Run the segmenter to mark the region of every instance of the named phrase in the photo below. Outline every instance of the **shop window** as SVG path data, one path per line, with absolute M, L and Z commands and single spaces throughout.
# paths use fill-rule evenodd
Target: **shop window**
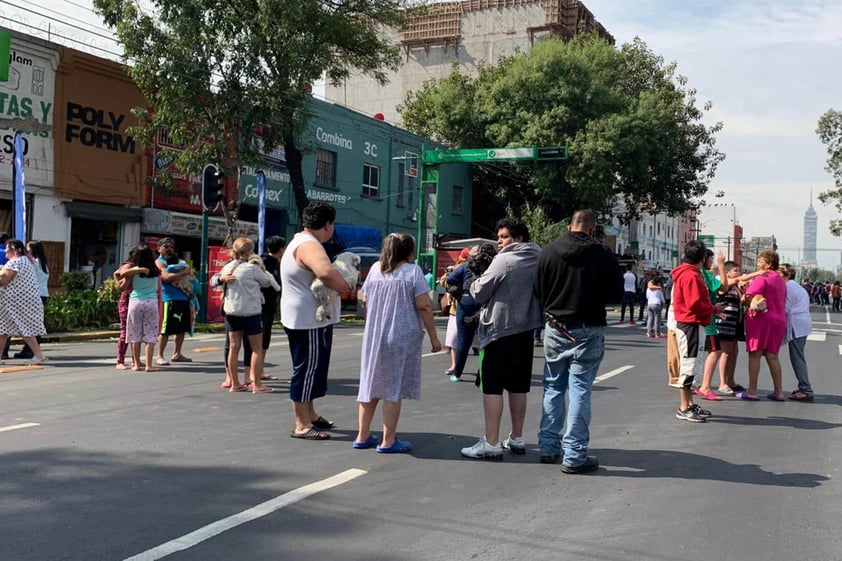
M 453 188 L 451 208 L 451 212 L 454 214 L 463 214 L 464 210 L 463 205 L 464 191 L 463 187 L 454 185 Z
M 318 149 L 316 155 L 316 171 L 315 184 L 317 187 L 332 188 L 336 188 L 336 166 L 337 156 L 336 152 L 320 149 Z
M 379 189 L 380 167 L 369 164 L 363 164 L 362 196 L 367 197 L 377 197 L 379 194 Z

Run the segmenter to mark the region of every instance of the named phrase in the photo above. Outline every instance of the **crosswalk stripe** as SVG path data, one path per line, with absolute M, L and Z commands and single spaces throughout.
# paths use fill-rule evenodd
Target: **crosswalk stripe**
M 826 341 L 827 333 L 823 331 L 819 332 L 811 332 L 807 337 L 807 341 L 813 341 L 824 342 Z
M 597 383 L 618 375 L 635 367 L 631 365 L 626 365 L 600 375 L 595 378 L 594 383 Z

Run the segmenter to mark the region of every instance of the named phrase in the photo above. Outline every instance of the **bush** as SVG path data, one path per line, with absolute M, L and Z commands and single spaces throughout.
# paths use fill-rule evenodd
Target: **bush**
M 115 281 L 108 278 L 98 290 L 84 290 L 78 289 L 61 292 L 52 295 L 47 302 L 45 313 L 45 326 L 48 332 L 72 331 L 82 329 L 105 328 L 118 320 L 117 305 L 120 293 Z M 65 285 L 65 279 L 70 279 L 67 285 L 72 285 L 79 276 L 70 277 L 71 273 L 64 273 L 61 284 Z M 89 273 L 84 273 L 86 279 L 90 278 Z
M 62 274 L 60 281 L 62 288 L 67 292 L 78 290 L 85 290 L 90 289 L 93 281 L 93 278 L 91 273 L 87 271 L 70 271 Z

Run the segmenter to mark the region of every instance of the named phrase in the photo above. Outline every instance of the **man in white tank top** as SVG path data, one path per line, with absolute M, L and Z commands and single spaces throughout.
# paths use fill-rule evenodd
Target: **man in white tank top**
M 312 440 L 325 440 L 330 438 L 329 434 L 322 431 L 332 428 L 334 424 L 316 413 L 313 404 L 314 399 L 325 396 L 327 389 L 327 377 L 332 343 L 333 325 L 339 321 L 340 301 L 336 298 L 336 307 L 325 321 L 317 321 L 315 312 L 318 302 L 310 289 L 311 282 L 318 277 L 327 287 L 342 293 L 351 289 L 340 273 L 333 267 L 322 244 L 333 237 L 336 212 L 332 205 L 316 201 L 305 208 L 302 217 L 303 230 L 295 235 L 289 244 L 281 260 L 281 274 L 283 290 L 281 297 L 281 319 L 288 338 L 293 365 L 290 388 L 295 424 L 291 437 Z

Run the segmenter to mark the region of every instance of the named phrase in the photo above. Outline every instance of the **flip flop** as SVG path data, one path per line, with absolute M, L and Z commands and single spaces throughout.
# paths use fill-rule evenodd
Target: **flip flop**
M 335 427 L 335 423 L 324 418 L 324 417 L 320 416 L 319 418 L 312 422 L 312 426 L 318 429 L 323 430 L 327 430 L 331 429 Z
M 298 434 L 294 430 L 289 433 L 291 438 L 299 439 L 312 440 L 328 440 L 332 437 L 329 434 L 325 434 L 320 432 L 314 428 L 311 427 L 307 432 Z
M 162 358 L 156 358 L 155 361 L 156 364 L 160 366 L 165 366 L 170 364 L 169 361 L 166 360 Z
M 274 392 L 274 388 L 267 386 L 262 386 L 260 387 L 253 387 L 252 389 L 252 394 L 272 393 Z
M 777 396 L 773 393 L 770 393 L 766 395 L 767 399 L 768 400 L 780 402 L 784 402 L 786 398 Z
M 789 397 L 789 399 L 794 401 L 809 402 L 813 402 L 815 397 L 811 394 L 807 394 L 803 392 L 799 391 L 794 391 Z
M 194 361 L 190 358 L 182 355 L 178 355 L 171 358 L 171 361 L 174 363 L 180 362 L 189 363 Z
M 717 401 L 721 401 L 721 398 L 718 396 L 712 390 L 707 392 L 703 392 L 699 390 L 695 390 L 695 394 L 701 397 L 706 400 Z
M 741 400 L 752 401 L 759 401 L 760 398 L 757 396 L 752 396 L 747 393 L 748 392 L 742 391 L 744 392 L 739 392 L 734 396 Z
M 386 454 L 407 453 L 411 451 L 412 445 L 411 441 L 403 441 L 395 439 L 394 443 L 390 447 L 385 447 L 378 445 L 376 449 L 377 453 Z

